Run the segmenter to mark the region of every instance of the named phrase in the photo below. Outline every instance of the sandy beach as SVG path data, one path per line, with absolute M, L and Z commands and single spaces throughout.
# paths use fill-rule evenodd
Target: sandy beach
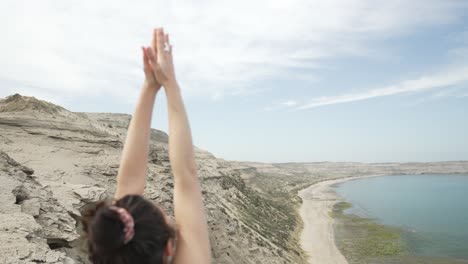
M 323 181 L 315 184 L 299 192 L 299 196 L 303 199 L 303 203 L 300 210 L 300 214 L 304 223 L 304 228 L 301 235 L 301 243 L 303 248 L 307 253 L 309 257 L 309 263 L 314 264 L 347 264 L 347 261 L 338 249 L 335 243 L 333 224 L 334 219 L 330 217 L 329 212 L 331 212 L 333 206 L 339 199 L 331 187 L 334 184 L 364 177 L 349 177 L 345 178 Z

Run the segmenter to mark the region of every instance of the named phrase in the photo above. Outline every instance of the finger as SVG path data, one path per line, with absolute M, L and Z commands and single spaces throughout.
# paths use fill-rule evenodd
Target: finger
M 143 56 L 144 69 L 145 69 L 149 66 L 148 57 L 147 53 L 144 47 L 140 47 L 142 48 Z
M 154 61 L 154 54 L 151 48 L 147 47 L 145 48 L 145 52 L 148 58 L 148 62 L 150 62 Z
M 154 29 L 153 32 L 153 36 L 152 45 L 153 53 L 156 54 L 157 54 L 157 30 L 159 29 Z
M 170 47 L 169 46 L 169 36 L 168 34 L 164 34 L 164 50 L 165 52 L 169 52 Z
M 153 52 L 152 48 L 148 47 L 147 46 L 146 51 L 149 59 L 149 63 L 151 66 L 156 65 L 157 61 L 156 63 L 156 58 Z
M 172 49 L 173 47 L 170 43 L 169 46 L 169 51 L 168 49 L 169 54 L 173 55 L 172 54 Z
M 146 52 L 145 47 L 141 47 L 143 55 L 143 59 L 144 63 L 147 63 L 148 59 L 147 53 Z
M 164 36 L 164 41 L 168 44 L 170 44 L 169 40 L 169 36 L 170 35 L 166 34 Z
M 163 28 L 159 28 L 157 31 L 157 51 L 158 55 L 162 56 L 164 51 L 164 33 Z

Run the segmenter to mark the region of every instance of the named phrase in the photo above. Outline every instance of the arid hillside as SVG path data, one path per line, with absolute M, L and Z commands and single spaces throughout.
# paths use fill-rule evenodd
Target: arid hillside
M 16 94 L 0 100 L 0 195 L 2 199 L 0 206 L 0 263 L 88 263 L 80 235 L 79 217 L 81 209 L 99 200 L 113 197 L 115 182 L 122 146 L 131 116 L 123 114 L 97 113 L 77 113 L 38 99 Z M 299 234 L 302 224 L 297 210 L 302 202 L 296 192 L 314 183 L 325 179 L 374 174 L 468 173 L 468 162 L 366 164 L 362 163 L 296 163 L 272 164 L 228 161 L 215 157 L 207 151 L 196 148 L 197 165 L 208 215 L 210 234 L 215 263 L 224 264 L 285 263 L 305 263 L 306 257 L 299 245 Z M 172 193 L 173 183 L 167 150 L 168 137 L 166 133 L 153 129 L 151 136 L 148 182 L 144 195 L 160 205 L 168 212 L 172 212 Z
M 87 263 L 78 222 L 82 208 L 98 200 L 112 197 L 115 189 L 115 179 L 124 138 L 131 116 L 122 114 L 90 113 L 75 113 L 50 103 L 34 98 L 16 94 L 0 100 L 0 182 L 0 193 L 3 202 L 0 206 L 0 263 Z M 270 202 L 266 197 L 246 186 L 236 165 L 215 157 L 205 150 L 196 149 L 198 172 L 202 185 L 207 211 L 215 263 L 301 263 L 303 259 L 302 252 L 295 243 L 292 230 L 298 226 L 297 218 L 282 214 L 283 203 Z M 173 184 L 167 149 L 168 137 L 163 131 L 152 130 L 148 181 L 145 196 L 158 203 L 168 212 L 172 212 L 172 192 Z M 262 225 L 266 220 L 269 225 Z

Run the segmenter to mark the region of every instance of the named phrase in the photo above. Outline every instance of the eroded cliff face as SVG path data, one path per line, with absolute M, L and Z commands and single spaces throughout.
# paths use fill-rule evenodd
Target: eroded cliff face
M 15 95 L 0 100 L 0 193 L 2 200 L 0 207 L 0 263 L 88 263 L 83 242 L 80 238 L 79 213 L 85 206 L 102 199 L 111 198 L 114 192 L 120 155 L 130 116 L 121 114 L 91 113 L 75 113 L 58 106 L 30 97 Z M 214 263 L 302 263 L 304 258 L 293 237 L 293 231 L 301 223 L 294 215 L 287 217 L 281 212 L 281 203 L 272 203 L 259 193 L 247 186 L 242 178 L 245 167 L 216 158 L 206 151 L 196 149 L 196 158 L 207 214 L 214 259 Z M 147 185 L 145 196 L 161 205 L 168 212 L 172 212 L 172 195 L 173 183 L 167 150 L 167 136 L 164 132 L 152 130 L 149 158 Z M 263 227 L 264 217 L 274 224 Z
M 80 237 L 79 216 L 83 208 L 99 200 L 111 198 L 114 193 L 121 150 L 131 116 L 123 114 L 91 113 L 75 113 L 53 104 L 33 98 L 16 94 L 0 100 L 0 263 L 88 263 L 84 244 Z M 227 161 L 215 157 L 207 151 L 196 148 L 196 160 L 206 208 L 214 261 L 219 264 L 288 263 L 305 263 L 305 257 L 298 239 L 301 228 L 301 220 L 297 211 L 301 202 L 296 192 L 314 183 L 326 179 L 365 175 L 445 173 L 468 173 L 468 161 L 428 163 L 383 163 L 379 164 L 322 162 L 273 164 Z M 166 212 L 172 212 L 172 197 L 173 181 L 168 156 L 168 136 L 164 132 L 152 129 L 145 196 L 163 207 Z

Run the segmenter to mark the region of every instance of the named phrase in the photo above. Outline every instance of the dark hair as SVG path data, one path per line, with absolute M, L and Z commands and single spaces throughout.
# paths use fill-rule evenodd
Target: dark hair
M 115 202 L 114 206 L 125 208 L 134 219 L 134 224 L 135 235 L 128 243 L 124 244 L 124 235 L 123 231 L 124 225 L 117 213 L 109 208 L 112 203 L 104 201 L 100 202 L 94 207 L 83 212 L 81 221 L 83 226 L 85 238 L 87 238 L 89 259 L 93 264 L 129 264 L 133 263 L 144 264 L 162 264 L 164 249 L 169 239 L 175 237 L 175 230 L 166 222 L 164 214 L 151 202 L 139 195 L 128 195 Z

